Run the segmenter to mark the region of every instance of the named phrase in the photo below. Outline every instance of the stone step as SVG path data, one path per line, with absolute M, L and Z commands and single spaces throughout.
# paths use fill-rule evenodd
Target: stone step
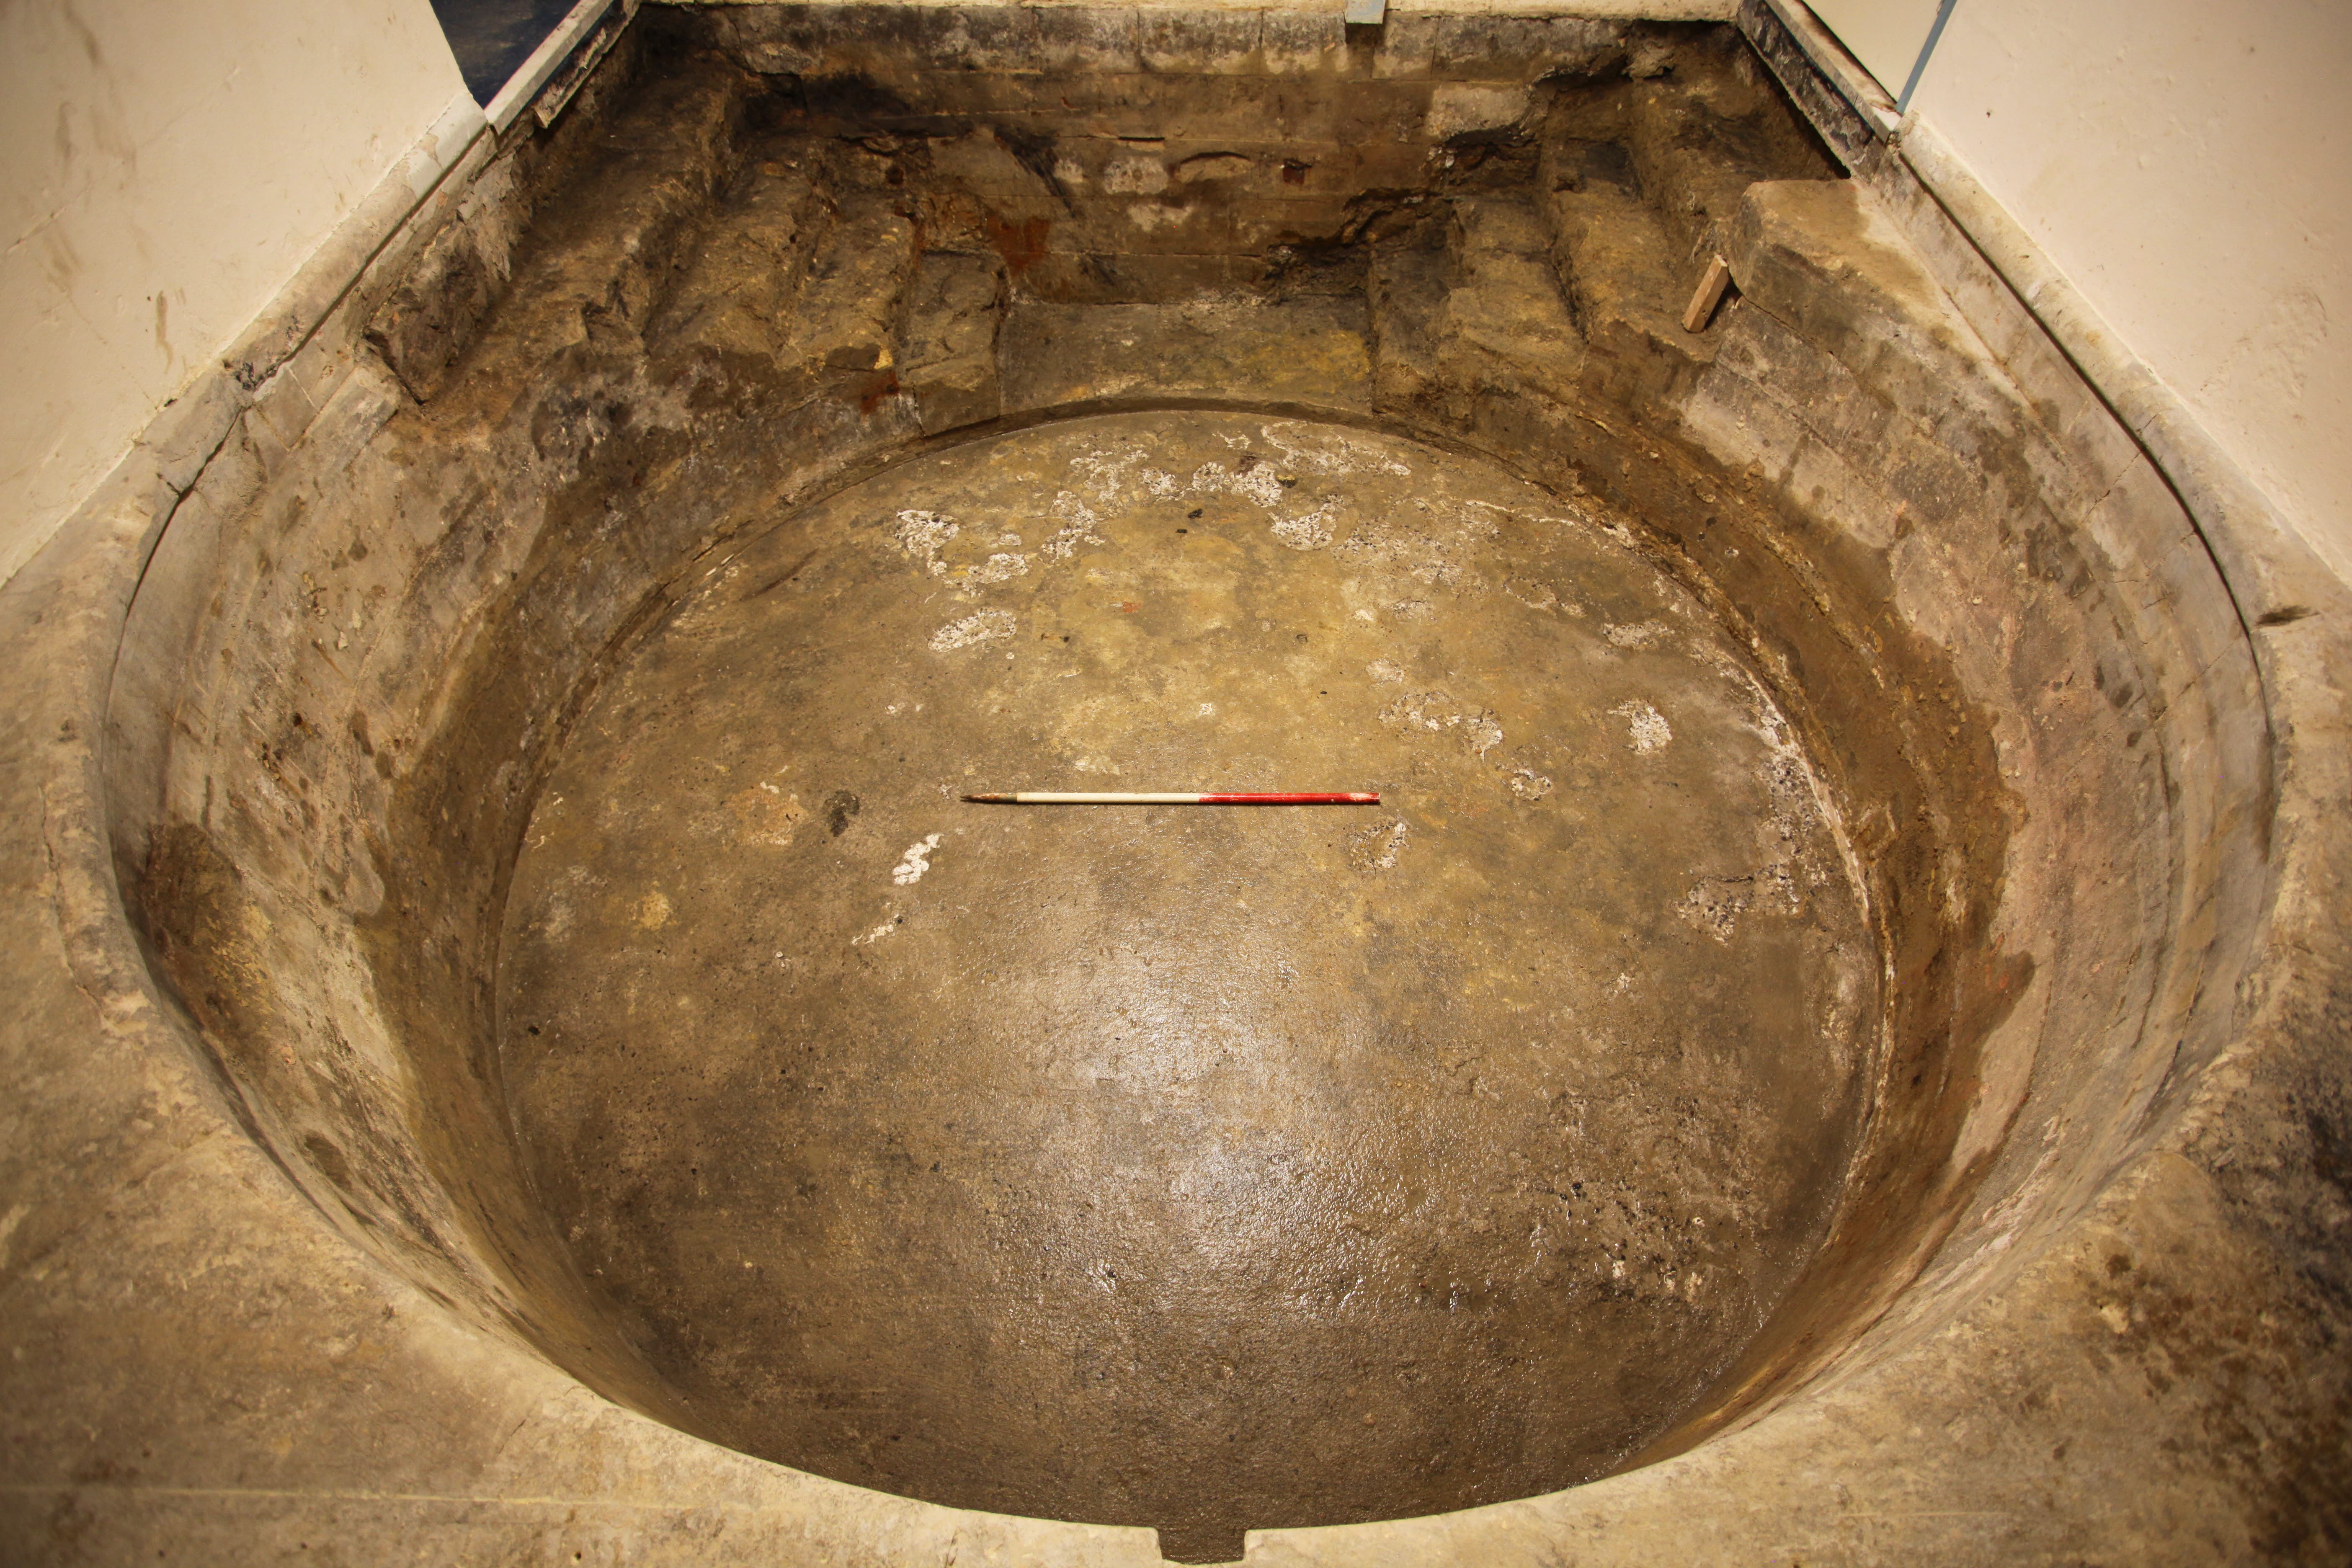
M 1713 339 L 1684 331 L 1680 318 L 1693 268 L 1683 260 L 1654 210 L 1624 186 L 1594 178 L 1547 194 L 1555 261 L 1588 352 L 1583 379 L 1593 391 L 1622 405 L 1677 395 L 1713 357 Z
M 1183 396 L 1365 412 L 1372 406 L 1365 305 L 1359 298 L 1309 296 L 1287 300 L 1202 300 L 1160 304 L 1078 304 L 1037 300 L 1016 301 L 1006 313 L 1001 333 L 1004 407 L 1009 413 L 1098 401 Z

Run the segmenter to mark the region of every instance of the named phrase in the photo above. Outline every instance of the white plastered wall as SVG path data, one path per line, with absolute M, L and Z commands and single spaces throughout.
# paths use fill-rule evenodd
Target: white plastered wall
M 303 262 L 465 92 L 427 0 L 242 0 L 194 5 L 182 0 L 0 0 L 0 583 L 23 563 L 121 458 L 159 410 L 206 369 L 281 290 Z
M 2339 574 L 2352 579 L 2352 5 L 2342 0 L 1959 0 L 1912 104 L 2105 320 L 2120 341 L 2154 371 Z M 1881 5 L 1907 26 L 1916 0 L 1843 0 L 1847 9 Z

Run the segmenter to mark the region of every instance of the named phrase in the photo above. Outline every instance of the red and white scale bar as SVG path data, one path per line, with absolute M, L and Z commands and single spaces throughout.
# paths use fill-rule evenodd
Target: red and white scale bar
M 1162 804 L 1231 805 L 1378 805 L 1381 797 L 1375 792 L 1304 793 L 1113 793 L 1093 792 L 1019 792 L 964 795 L 964 801 L 987 804 L 1053 805 L 1101 805 Z

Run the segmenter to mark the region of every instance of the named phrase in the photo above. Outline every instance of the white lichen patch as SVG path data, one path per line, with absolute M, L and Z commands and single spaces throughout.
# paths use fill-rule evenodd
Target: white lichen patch
M 1064 524 L 1040 549 L 1050 561 L 1067 561 L 1081 544 L 1104 545 L 1108 542 L 1095 531 L 1099 520 L 1097 514 L 1074 492 L 1066 490 L 1058 494 L 1050 510 L 1053 516 Z
M 1391 701 L 1379 716 L 1381 722 L 1410 733 L 1456 733 L 1469 751 L 1482 759 L 1504 742 L 1505 732 L 1496 715 L 1488 710 L 1461 706 L 1442 689 L 1409 694 Z
M 1106 501 L 1119 500 L 1126 489 L 1128 473 L 1147 460 L 1150 453 L 1141 446 L 1131 444 L 1120 447 L 1090 448 L 1069 458 L 1069 468 L 1087 481 L 1097 499 Z M 1171 477 L 1170 492 L 1173 489 Z
M 1676 913 L 1684 921 L 1722 942 L 1728 942 L 1735 931 L 1738 919 L 1752 904 L 1752 879 L 1715 879 L 1697 882 L 1676 906 Z
M 934 832 L 909 847 L 899 863 L 892 870 L 892 881 L 898 886 L 913 885 L 920 880 L 929 868 L 929 858 L 939 847 L 942 835 Z
M 1016 628 L 1016 619 L 1011 612 L 998 609 L 978 612 L 942 627 L 931 637 L 928 645 L 934 653 L 947 653 L 989 641 L 1012 636 Z
M 1082 755 L 1073 764 L 1075 771 L 1082 773 L 1117 775 L 1121 772 L 1120 766 L 1111 759 L 1097 755 Z
M 1408 674 L 1402 667 L 1391 660 L 1383 658 L 1371 661 L 1367 667 L 1367 671 L 1375 681 L 1386 683 L 1395 683 L 1403 681 Z
M 1450 696 L 1443 691 L 1433 689 L 1400 698 L 1384 708 L 1379 717 L 1381 722 L 1397 728 L 1438 731 L 1460 721 Z
M 1409 505 L 1359 524 L 1335 552 L 1384 574 L 1407 576 L 1425 586 L 1442 586 L 1457 591 L 1483 590 L 1487 583 L 1471 563 L 1484 544 L 1499 531 L 1499 520 L 1508 513 L 1481 502 L 1443 507 L 1415 497 Z
M 1512 515 L 1510 510 L 1496 503 L 1472 499 L 1462 501 L 1451 520 L 1454 530 L 1465 540 L 1487 541 L 1499 535 L 1502 522 Z
M 995 540 L 998 550 L 980 563 L 954 566 L 941 557 L 946 546 L 962 532 L 961 526 L 950 515 L 931 510 L 911 510 L 900 511 L 891 538 L 905 554 L 920 562 L 929 575 L 965 586 L 994 584 L 1029 573 L 1029 557 L 1004 547 L 1018 547 L 1023 542 L 1019 532 L 1003 530 Z
M 940 550 L 961 531 L 959 523 L 945 514 L 929 510 L 910 510 L 899 511 L 892 538 L 902 552 L 921 561 L 932 575 L 945 575 L 946 566 L 939 558 Z
M 1514 577 L 1505 581 L 1504 590 L 1508 595 L 1533 609 L 1546 611 L 1559 607 L 1560 602 L 1555 591 L 1548 585 Z
M 894 916 L 870 931 L 851 939 L 851 944 L 860 946 L 872 944 L 893 933 L 903 921 L 903 916 Z
M 1409 825 L 1401 818 L 1386 824 L 1364 829 L 1350 836 L 1348 853 L 1351 863 L 1358 870 L 1367 873 L 1388 870 L 1395 866 L 1409 833 Z
M 1155 195 L 1165 190 L 1169 184 L 1169 174 L 1164 164 L 1156 159 L 1133 158 L 1114 160 L 1103 171 L 1102 183 L 1107 191 L 1124 195 Z
M 961 580 L 968 583 L 983 584 L 999 583 L 1028 574 L 1029 563 L 1026 555 L 1012 552 L 997 552 L 990 555 L 985 563 L 970 568 L 959 575 Z
M 1644 650 L 1671 637 L 1673 629 L 1654 620 L 1628 625 L 1606 625 L 1601 628 L 1604 638 L 1618 648 Z
M 1277 540 L 1289 548 L 1304 552 L 1322 549 L 1330 544 L 1334 536 L 1331 522 L 1337 509 L 1337 501 L 1328 501 L 1311 512 L 1275 520 L 1271 524 L 1272 531 Z
M 1548 776 L 1536 773 L 1533 770 L 1523 767 L 1513 770 L 1508 781 L 1510 790 L 1518 798 L 1528 801 L 1540 800 L 1553 790 L 1553 781 Z
M 1167 227 L 1181 226 L 1190 222 L 1203 209 L 1186 205 L 1163 203 L 1138 203 L 1127 208 L 1127 215 L 1131 224 L 1147 232 Z
M 1269 510 L 1280 504 L 1285 496 L 1279 475 L 1272 464 L 1244 458 L 1234 470 L 1214 462 L 1201 465 L 1192 475 L 1188 489 L 1201 495 L 1236 494 Z
M 1627 701 L 1611 710 L 1612 714 L 1627 720 L 1629 727 L 1629 746 L 1638 753 L 1649 753 L 1662 749 L 1673 740 L 1672 729 L 1663 715 L 1650 703 L 1640 701 Z

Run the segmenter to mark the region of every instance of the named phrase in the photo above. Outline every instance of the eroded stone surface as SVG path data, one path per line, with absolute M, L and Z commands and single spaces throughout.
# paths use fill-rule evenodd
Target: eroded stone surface
M 858 1484 L 996 1511 L 1155 1525 L 1177 1558 L 1236 1557 L 1241 1529 L 1422 1513 L 1553 1489 L 1605 1469 L 1684 1411 L 1773 1308 L 1825 1226 L 1864 1092 L 1875 966 L 1859 901 L 1790 730 L 1693 599 L 1558 498 L 1428 447 L 1327 426 L 1196 412 L 1086 420 L 913 461 L 781 522 L 707 577 L 608 682 L 552 773 L 516 873 L 503 951 L 504 1075 L 541 1189 L 587 1273 L 708 1427 L 754 1452 Z M 1365 811 L 984 807 L 957 795 L 1002 788 L 1381 788 Z

